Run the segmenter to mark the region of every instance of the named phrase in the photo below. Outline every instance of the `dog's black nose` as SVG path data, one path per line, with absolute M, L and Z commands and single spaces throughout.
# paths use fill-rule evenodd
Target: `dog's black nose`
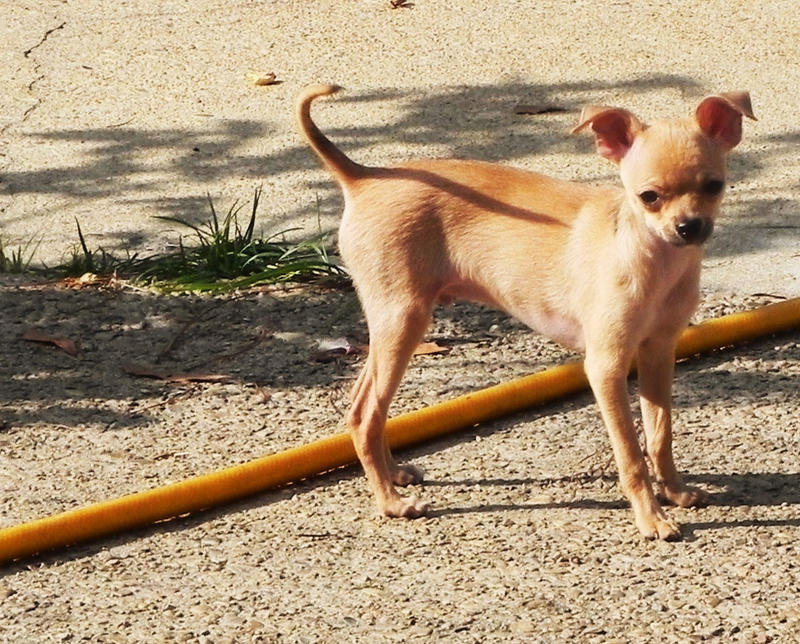
M 679 222 L 676 226 L 676 231 L 679 237 L 687 244 L 702 244 L 710 235 L 713 229 L 713 223 L 702 218 L 698 217 L 693 217 Z

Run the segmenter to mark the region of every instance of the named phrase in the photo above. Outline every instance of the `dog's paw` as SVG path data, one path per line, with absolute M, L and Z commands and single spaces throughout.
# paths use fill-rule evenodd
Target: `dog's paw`
M 421 483 L 423 479 L 423 471 L 413 465 L 407 464 L 394 466 L 391 473 L 392 481 L 395 485 L 403 487 L 414 484 Z
M 428 511 L 430 507 L 428 503 L 420 500 L 415 496 L 404 497 L 399 495 L 382 506 L 381 510 L 384 515 L 390 517 L 414 519 L 424 516 Z
M 709 496 L 707 492 L 699 488 L 682 484 L 674 486 L 663 484 L 657 485 L 657 493 L 659 497 L 676 506 L 684 508 L 693 507 L 702 507 L 708 504 Z
M 676 541 L 681 539 L 681 534 L 679 526 L 664 516 L 651 516 L 641 519 L 637 518 L 636 524 L 640 532 L 645 539 L 652 540 L 658 539 L 666 541 Z

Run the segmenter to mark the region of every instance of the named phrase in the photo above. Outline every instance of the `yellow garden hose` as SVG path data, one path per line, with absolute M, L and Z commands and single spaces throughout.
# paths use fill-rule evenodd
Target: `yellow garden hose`
M 356 462 L 356 455 L 348 434 L 340 433 L 327 438 L 212 473 L 147 491 L 129 495 L 0 530 L 0 564 L 51 549 L 100 537 L 209 508 Z M 581 362 L 575 361 L 466 395 L 391 419 L 387 422 L 387 436 L 391 446 L 397 448 L 417 443 L 494 418 L 522 410 L 586 388 L 587 384 Z M 800 326 L 800 298 L 710 320 L 686 330 L 678 343 L 676 357 L 681 358 Z

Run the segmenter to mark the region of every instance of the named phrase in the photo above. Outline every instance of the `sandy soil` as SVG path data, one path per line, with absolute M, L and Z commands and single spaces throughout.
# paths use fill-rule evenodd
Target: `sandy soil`
M 318 121 L 349 152 L 365 163 L 385 163 L 420 155 L 453 155 L 505 162 L 579 180 L 613 180 L 613 168 L 592 155 L 589 140 L 565 136 L 583 102 L 622 105 L 647 118 L 686 113 L 708 92 L 750 88 L 759 122 L 746 124 L 745 139 L 732 158 L 726 215 L 708 251 L 698 320 L 800 294 L 800 257 L 797 240 L 800 162 L 796 156 L 800 35 L 794 2 L 773 0 L 759 4 L 715 0 L 690 9 L 684 3 L 552 2 L 415 3 L 410 9 L 390 9 L 387 2 L 123 2 L 5 2 L 0 47 L 7 73 L 0 80 L 0 236 L 10 248 L 35 238 L 41 259 L 58 262 L 75 242 L 75 217 L 94 245 L 159 253 L 179 235 L 155 215 L 204 218 L 207 192 L 222 209 L 264 185 L 263 230 L 335 228 L 342 200 L 293 131 L 291 102 L 303 84 L 334 81 L 350 89 L 340 100 L 319 106 Z M 797 641 L 800 630 L 800 471 L 798 467 L 800 342 L 790 333 L 681 364 L 675 385 L 677 460 L 691 481 L 713 492 L 707 509 L 669 511 L 684 526 L 682 543 L 648 543 L 639 539 L 618 488 L 604 430 L 589 393 L 460 433 L 402 454 L 425 469 L 428 480 L 417 491 L 435 504 L 431 517 L 415 522 L 377 518 L 359 470 L 351 468 L 209 512 L 0 568 L 0 641 L 196 642 Z M 347 390 L 363 355 L 319 362 L 319 341 L 334 337 L 363 343 L 366 333 L 352 292 L 314 289 L 253 293 L 227 298 L 165 297 L 127 287 L 79 289 L 0 277 L 0 527 L 207 472 L 340 431 Z M 400 413 L 563 361 L 570 356 L 499 313 L 461 304 L 440 310 L 430 336 L 450 352 L 416 358 L 392 410 Z M 227 375 L 227 382 L 183 383 L 139 378 L 122 372 L 127 363 Z M 79 356 L 20 339 L 31 328 L 79 342 Z M 559 105 L 568 111 L 530 117 L 513 113 L 517 103 Z M 257 89 L 244 78 L 248 70 L 276 72 L 282 84 Z

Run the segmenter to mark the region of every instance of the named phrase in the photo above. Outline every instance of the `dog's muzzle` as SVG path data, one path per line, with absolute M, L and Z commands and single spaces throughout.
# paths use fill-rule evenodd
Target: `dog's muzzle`
M 713 221 L 699 217 L 695 217 L 682 220 L 676 225 L 675 229 L 678 237 L 677 245 L 699 245 L 704 243 L 710 236 L 713 231 L 714 226 Z

